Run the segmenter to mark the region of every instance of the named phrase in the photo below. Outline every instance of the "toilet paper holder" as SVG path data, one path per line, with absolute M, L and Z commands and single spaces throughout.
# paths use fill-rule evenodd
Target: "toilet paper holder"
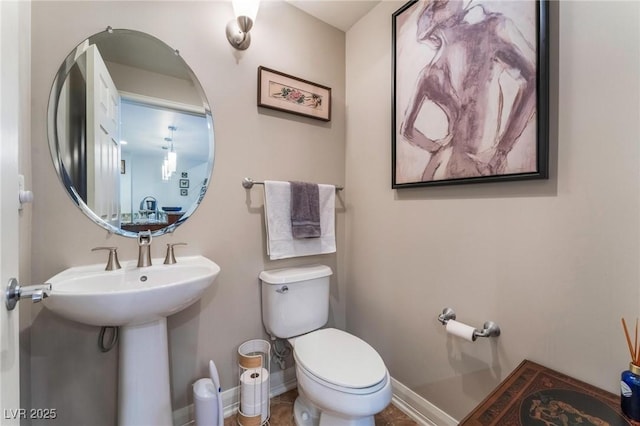
M 240 391 L 237 418 L 237 425 L 242 426 L 264 426 L 269 424 L 270 412 L 270 360 L 271 346 L 269 342 L 261 339 L 255 339 L 242 343 L 238 349 L 239 385 Z
M 484 324 L 482 329 L 474 329 L 473 336 L 473 341 L 477 337 L 496 337 L 500 336 L 501 331 L 498 325 L 492 321 L 486 321 Z M 442 313 L 438 316 L 438 320 L 445 326 L 449 320 L 456 320 L 456 315 L 455 311 L 451 308 L 448 307 L 443 309 Z

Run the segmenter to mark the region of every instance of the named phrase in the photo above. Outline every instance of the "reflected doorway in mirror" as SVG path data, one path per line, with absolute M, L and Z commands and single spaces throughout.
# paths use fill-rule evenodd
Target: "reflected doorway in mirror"
M 176 50 L 153 36 L 135 30 L 113 29 L 92 35 L 73 48 L 62 63 L 54 80 L 50 94 L 47 120 L 49 144 L 54 166 L 60 179 L 71 199 L 93 222 L 113 233 L 128 237 L 137 237 L 131 226 L 140 224 L 142 216 L 138 210 L 138 200 L 149 195 L 155 197 L 160 205 L 182 205 L 184 214 L 175 224 L 163 225 L 152 234 L 156 236 L 172 231 L 195 211 L 207 189 L 214 162 L 213 117 L 203 89 L 193 72 Z M 94 183 L 93 175 L 97 175 L 91 154 L 96 142 L 86 129 L 89 121 L 86 110 L 92 92 L 102 93 L 89 88 L 85 71 L 89 60 L 89 51 L 100 56 L 115 87 L 113 94 L 119 97 L 118 107 L 114 107 L 120 127 L 109 139 L 113 141 L 113 152 L 108 161 L 114 182 L 104 191 L 99 203 L 91 202 L 96 188 L 103 189 L 105 185 Z M 151 152 L 160 157 L 164 156 L 163 146 L 168 125 L 180 129 L 173 136 L 177 156 L 178 168 L 185 171 L 163 182 L 161 178 L 159 163 L 150 160 Z M 189 177 L 199 183 L 192 195 L 167 188 L 181 188 L 179 179 L 186 179 Z M 146 164 L 153 164 L 151 173 L 145 177 Z M 192 149 L 190 144 L 197 140 L 199 145 Z M 155 123 L 148 128 L 143 123 Z

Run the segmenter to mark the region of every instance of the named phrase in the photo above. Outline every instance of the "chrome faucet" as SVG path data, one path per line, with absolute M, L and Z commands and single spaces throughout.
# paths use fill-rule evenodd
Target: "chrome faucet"
M 152 238 L 150 229 L 146 231 L 142 231 L 138 233 L 138 237 L 139 255 L 138 260 L 137 267 L 144 267 L 151 266 L 152 264 L 150 249 Z

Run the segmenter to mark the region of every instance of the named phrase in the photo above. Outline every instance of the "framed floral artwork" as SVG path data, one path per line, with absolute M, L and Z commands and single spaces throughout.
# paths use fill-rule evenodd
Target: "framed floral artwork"
M 258 87 L 257 106 L 263 107 L 326 121 L 331 121 L 331 88 L 261 66 L 258 69 Z
M 549 98 L 548 45 L 549 33 L 547 0 L 479 0 L 471 2 L 461 0 L 437 1 L 411 0 L 392 15 L 393 102 L 392 107 L 392 188 L 529 179 L 543 179 L 548 177 L 548 108 Z

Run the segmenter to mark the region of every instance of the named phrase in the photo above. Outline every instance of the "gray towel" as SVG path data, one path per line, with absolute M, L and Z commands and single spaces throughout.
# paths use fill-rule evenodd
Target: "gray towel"
M 292 235 L 294 239 L 313 238 L 321 237 L 319 199 L 319 189 L 317 184 L 301 182 L 290 182 L 291 194 L 291 213 Z

